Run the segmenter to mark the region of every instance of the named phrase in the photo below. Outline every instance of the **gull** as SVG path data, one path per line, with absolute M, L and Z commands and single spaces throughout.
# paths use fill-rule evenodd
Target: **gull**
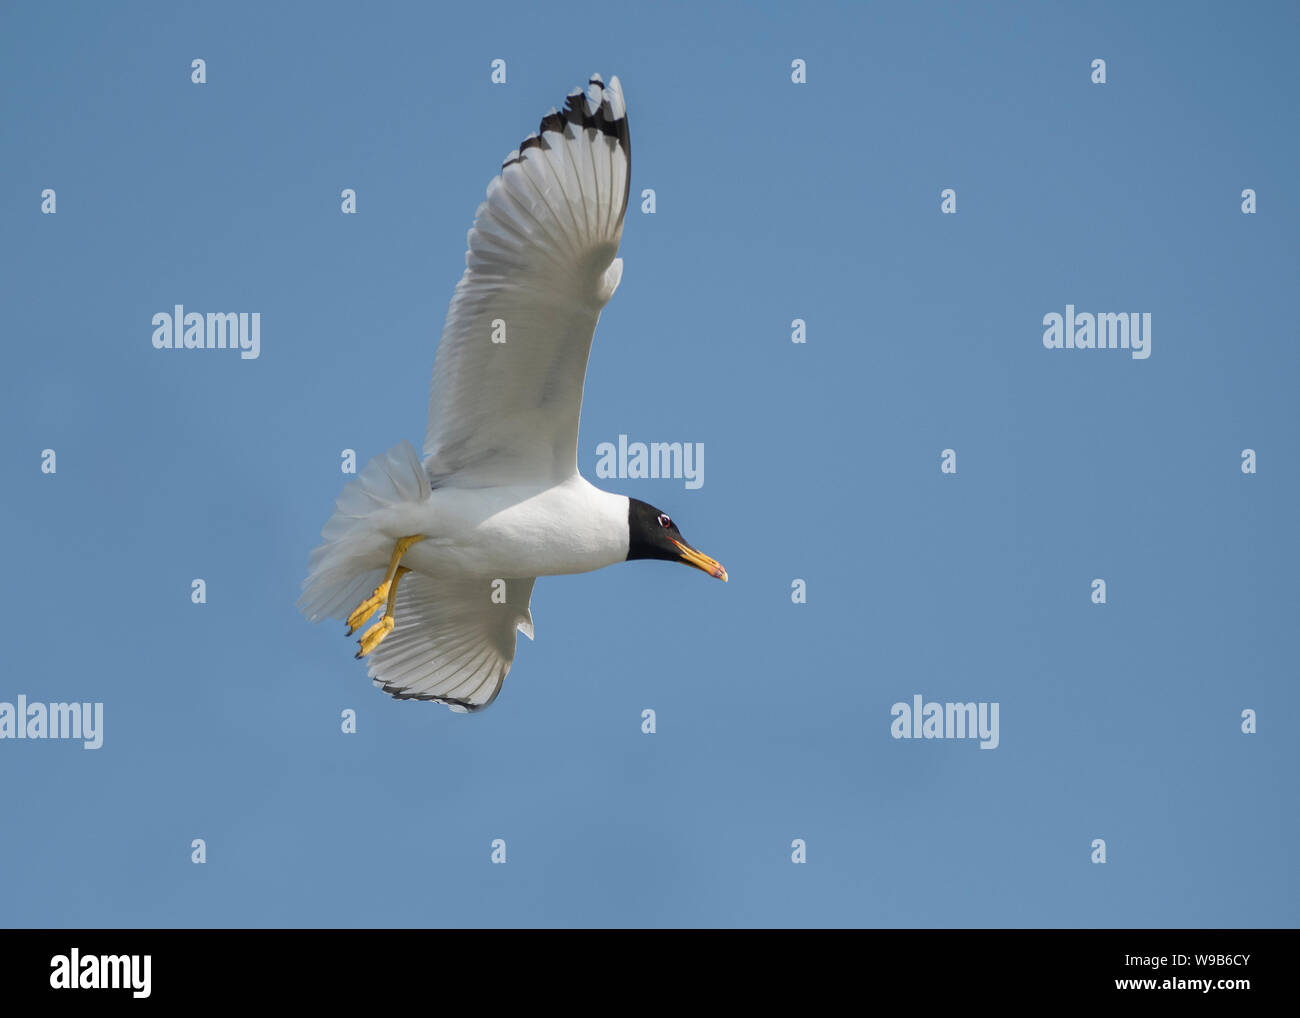
M 587 362 L 597 320 L 622 279 L 623 263 L 617 256 L 629 196 L 630 144 L 625 103 L 619 80 L 591 76 L 586 92 L 576 89 L 506 159 L 479 206 L 469 235 L 465 271 L 453 294 L 435 357 L 423 457 L 406 440 L 375 458 L 342 490 L 311 559 L 298 606 L 309 619 L 345 618 L 350 636 L 382 609 L 382 616 L 360 636 L 358 653 L 375 685 L 396 698 L 435 701 L 465 714 L 492 704 L 514 660 L 517 631 L 533 638 L 531 597 L 536 577 L 591 571 L 627 560 L 658 559 L 690 565 L 726 582 L 727 572 L 717 561 L 689 545 L 669 515 L 638 499 L 598 489 L 582 477 L 577 468 L 577 437 Z

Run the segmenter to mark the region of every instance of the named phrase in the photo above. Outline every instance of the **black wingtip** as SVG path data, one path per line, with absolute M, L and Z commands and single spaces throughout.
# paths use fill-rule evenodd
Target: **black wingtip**
M 525 153 L 532 148 L 547 150 L 550 146 L 544 136 L 549 132 L 562 134 L 570 123 L 582 129 L 593 129 L 606 136 L 615 139 L 630 160 L 630 136 L 625 108 L 616 115 L 611 99 L 605 92 L 605 83 L 597 73 L 588 78 L 588 86 L 599 90 L 599 101 L 594 112 L 588 110 L 588 93 L 578 88 L 567 95 L 563 110 L 553 110 L 542 118 L 537 132 L 524 139 L 517 150 L 502 165 L 502 169 L 523 161 Z

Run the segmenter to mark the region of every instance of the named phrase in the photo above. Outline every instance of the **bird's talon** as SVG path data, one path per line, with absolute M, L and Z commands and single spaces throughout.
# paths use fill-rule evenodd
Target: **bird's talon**
M 364 601 L 351 613 L 346 621 L 348 627 L 346 635 L 350 636 L 364 624 L 384 602 L 387 597 L 390 584 L 390 581 L 386 580 L 373 591 L 371 596 Z
M 356 656 L 358 658 L 364 657 L 371 653 L 395 627 L 395 618 L 389 614 L 385 614 L 377 623 L 369 628 L 362 636 L 360 640 L 360 649 Z

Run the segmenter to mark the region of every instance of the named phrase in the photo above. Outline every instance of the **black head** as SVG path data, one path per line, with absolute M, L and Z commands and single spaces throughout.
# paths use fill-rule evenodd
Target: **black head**
M 629 498 L 628 528 L 629 532 L 629 551 L 626 560 L 655 559 L 678 562 L 700 569 L 725 582 L 728 578 L 727 572 L 718 562 L 687 544 L 676 525 L 666 513 L 638 499 Z

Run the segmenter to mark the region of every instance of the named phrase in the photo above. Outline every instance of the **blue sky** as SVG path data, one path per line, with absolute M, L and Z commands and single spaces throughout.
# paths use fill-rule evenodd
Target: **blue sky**
M 4 615 L 10 624 L 0 700 L 103 702 L 104 745 L 0 739 L 0 778 L 9 789 L 0 924 L 8 926 L 1296 926 L 1295 713 L 1297 344 L 1296 6 L 805 4 L 555 7 L 549 5 L 15 4 L 0 9 L 0 90 L 6 97 L 0 218 L 5 352 Z M 309 553 L 341 487 L 340 450 L 368 459 L 404 438 L 422 444 L 429 370 L 475 207 L 504 156 L 590 72 L 620 75 L 630 109 L 633 191 L 656 190 L 656 213 L 628 210 L 623 281 L 596 331 L 578 457 L 592 479 L 601 441 L 702 442 L 706 483 L 631 479 L 599 482 L 665 508 L 695 544 L 727 564 L 730 584 L 656 562 L 537 582 L 534 624 L 492 709 L 470 718 L 375 691 L 336 622 L 310 626 L 294 608 Z M 261 356 L 154 350 L 151 316 L 174 306 L 261 313 Z M 1152 354 L 1044 348 L 1043 316 L 1077 310 L 1152 314 Z M 999 743 L 891 737 L 892 704 L 925 700 L 999 704 Z M 358 214 L 340 213 L 341 189 L 357 190 Z M 207 84 L 190 83 L 192 59 L 206 60 Z M 940 213 L 942 189 L 956 190 L 957 214 Z M 940 473 L 941 450 L 956 450 L 957 473 Z M 807 343 L 790 342 L 792 319 L 807 321 Z

